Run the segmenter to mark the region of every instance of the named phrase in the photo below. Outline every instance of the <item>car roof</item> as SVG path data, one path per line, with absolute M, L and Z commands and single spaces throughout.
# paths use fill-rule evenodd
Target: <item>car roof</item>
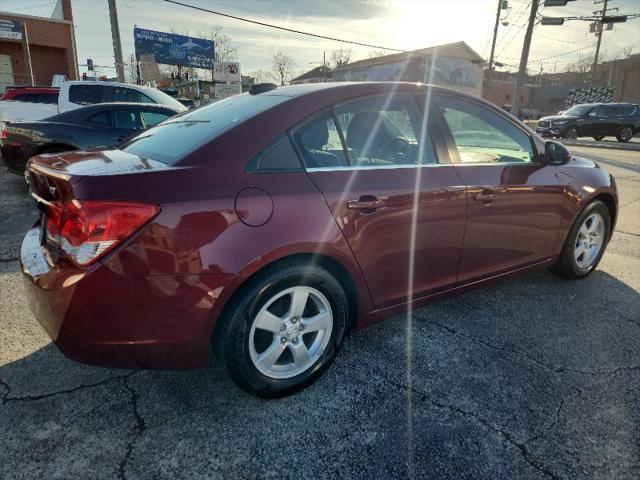
M 109 110 L 131 109 L 133 106 L 136 110 L 167 111 L 173 112 L 176 114 L 181 112 L 172 107 L 167 105 L 148 103 L 118 102 L 110 102 L 91 105 L 75 109 L 43 119 L 43 121 L 52 121 L 57 122 L 64 121 L 68 122 L 81 121 L 87 118 L 87 116 Z

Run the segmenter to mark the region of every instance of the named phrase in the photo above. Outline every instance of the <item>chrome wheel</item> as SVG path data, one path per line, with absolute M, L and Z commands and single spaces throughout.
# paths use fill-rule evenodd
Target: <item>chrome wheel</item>
M 633 129 L 630 127 L 625 127 L 620 130 L 619 136 L 620 138 L 623 142 L 628 142 L 633 136 Z
M 578 267 L 582 269 L 587 269 L 593 266 L 602 248 L 605 237 L 605 223 L 604 219 L 600 213 L 591 213 L 585 220 L 579 230 L 574 247 L 574 258 Z
M 261 374 L 274 379 L 292 378 L 308 370 L 323 354 L 330 340 L 333 326 L 333 316 L 331 306 L 325 295 L 313 288 L 305 286 L 296 286 L 282 291 L 270 298 L 253 319 L 249 336 L 249 346 L 250 356 L 254 366 Z

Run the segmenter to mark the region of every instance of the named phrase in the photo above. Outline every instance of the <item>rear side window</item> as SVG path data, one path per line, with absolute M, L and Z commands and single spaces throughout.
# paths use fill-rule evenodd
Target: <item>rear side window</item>
M 46 94 L 42 94 L 42 103 L 49 104 L 57 104 L 58 102 L 58 94 L 50 93 Z
M 111 117 L 109 112 L 108 111 L 104 111 L 99 113 L 98 113 L 88 118 L 88 121 L 92 123 L 101 125 L 106 126 L 111 126 Z
M 246 167 L 246 171 L 251 172 L 271 172 L 298 171 L 303 168 L 294 149 L 287 135 L 282 134 L 273 142 L 259 153 Z
M 10 100 L 17 101 L 33 103 L 40 103 L 40 95 L 38 94 L 19 94 L 15 96 Z
M 128 88 L 122 87 L 113 87 L 113 102 L 122 102 L 145 103 L 156 103 L 146 95 L 136 90 Z
M 198 148 L 248 119 L 285 101 L 289 97 L 273 95 L 256 95 L 242 94 L 233 96 L 190 112 L 186 113 L 152 128 L 134 138 L 123 147 L 124 151 L 173 165 L 185 156 Z
M 83 105 L 90 105 L 103 102 L 105 87 L 101 85 L 72 85 L 69 89 L 69 100 L 73 103 Z

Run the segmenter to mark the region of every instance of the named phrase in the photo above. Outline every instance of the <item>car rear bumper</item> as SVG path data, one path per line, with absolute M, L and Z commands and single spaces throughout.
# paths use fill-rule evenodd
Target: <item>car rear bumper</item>
M 234 277 L 229 275 L 157 275 L 133 277 L 121 275 L 98 263 L 86 270 L 79 269 L 66 262 L 51 266 L 40 243 L 40 229 L 37 223 L 26 235 L 21 248 L 21 262 L 28 303 L 33 314 L 58 347 L 67 357 L 80 362 L 94 365 L 125 368 L 187 369 L 207 366 L 213 324 L 212 311 L 219 294 Z

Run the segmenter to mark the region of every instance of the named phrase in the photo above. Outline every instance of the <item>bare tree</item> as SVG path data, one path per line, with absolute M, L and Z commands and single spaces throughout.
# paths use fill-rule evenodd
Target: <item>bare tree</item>
M 368 53 L 367 57 L 370 58 L 375 58 L 388 55 L 391 52 L 381 49 L 376 49 L 374 50 L 370 50 Z
M 236 61 L 238 50 L 230 37 L 224 33 L 222 27 L 213 25 L 212 25 L 207 28 L 202 28 L 198 29 L 197 34 L 199 38 L 210 40 L 214 41 L 214 62 L 223 62 Z M 213 81 L 215 71 L 211 70 L 211 78 Z
M 286 85 L 291 79 L 293 75 L 296 64 L 294 60 L 288 55 L 282 52 L 277 52 L 273 57 L 273 65 L 272 67 L 273 75 L 282 86 Z
M 253 78 L 255 83 L 266 83 L 274 81 L 274 76 L 272 72 L 264 70 L 258 70 L 249 73 L 249 76 Z
M 329 66 L 330 68 L 334 68 L 342 66 L 350 63 L 353 53 L 352 49 L 339 48 L 339 49 L 334 50 L 330 53 Z

